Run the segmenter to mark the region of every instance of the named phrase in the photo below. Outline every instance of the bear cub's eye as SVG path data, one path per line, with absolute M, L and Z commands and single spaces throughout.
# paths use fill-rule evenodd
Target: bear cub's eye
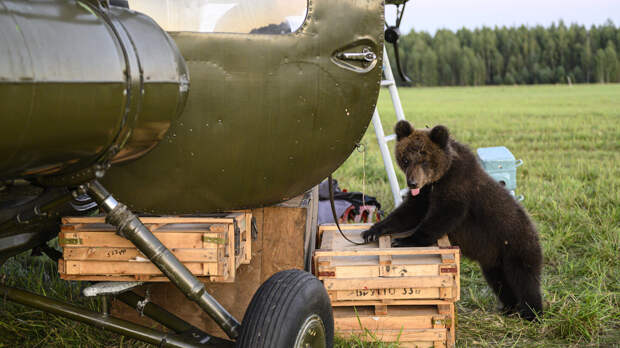
M 410 163 L 408 159 L 402 159 L 402 163 L 404 167 L 405 165 L 405 167 L 409 165 L 409 163 Z
M 422 149 L 419 153 L 420 155 L 425 156 L 427 155 L 427 152 L 423 150 Z

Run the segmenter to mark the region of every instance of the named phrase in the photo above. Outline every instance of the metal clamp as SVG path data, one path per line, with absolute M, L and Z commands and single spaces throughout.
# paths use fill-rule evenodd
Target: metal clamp
M 353 52 L 346 52 L 340 53 L 338 57 L 341 59 L 346 60 L 351 60 L 371 62 L 375 61 L 377 59 L 377 55 L 369 48 L 368 49 L 367 47 L 363 49 L 361 53 Z
M 146 292 L 144 299 L 145 300 L 138 301 L 136 305 L 136 309 L 140 315 L 140 317 L 143 317 L 144 315 L 144 309 L 146 306 L 150 301 L 150 288 L 147 287 Z
M 149 300 L 150 299 L 146 298 L 143 300 L 138 302 L 136 306 L 136 308 L 141 317 L 145 316 L 143 312 L 145 307 L 149 302 Z

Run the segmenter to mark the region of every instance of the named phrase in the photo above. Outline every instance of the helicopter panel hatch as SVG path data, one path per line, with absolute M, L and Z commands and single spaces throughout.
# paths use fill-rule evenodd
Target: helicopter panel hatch
M 180 118 L 174 122 L 165 138 L 153 151 L 136 161 L 111 167 L 103 183 L 122 201 L 129 203 L 135 210 L 157 214 L 176 214 L 259 207 L 287 200 L 316 185 L 345 161 L 362 137 L 371 119 L 380 88 L 383 35 L 383 2 L 362 0 L 312 0 L 307 2 L 307 14 L 299 29 L 284 34 L 206 33 L 191 31 L 170 32 L 186 61 L 192 82 L 186 107 Z

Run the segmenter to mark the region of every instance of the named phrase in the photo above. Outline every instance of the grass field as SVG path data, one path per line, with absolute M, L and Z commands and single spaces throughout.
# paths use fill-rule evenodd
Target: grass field
M 466 347 L 616 347 L 620 338 L 620 85 L 589 85 L 585 86 L 550 86 L 400 89 L 401 97 L 407 118 L 417 127 L 445 124 L 455 138 L 473 148 L 504 145 L 526 163 L 518 171 L 518 193 L 525 196 L 524 204 L 536 223 L 540 232 L 545 260 L 542 282 L 546 314 L 539 325 L 499 315 L 494 308 L 497 303 L 476 265 L 465 260 L 462 265 L 461 300 L 458 304 L 457 346 Z M 141 346 L 136 343 L 60 318 L 8 303 L 0 299 L 0 347 Z M 91 309 L 99 308 L 100 303 L 79 297 L 80 284 L 59 281 L 54 266 L 43 258 L 27 258 L 22 256 L 9 261 L 0 271 L 0 281 L 54 297 L 65 298 Z M 376 196 L 388 212 L 394 207 L 371 125 L 364 139 L 366 153 L 355 152 L 334 175 L 342 187 Z M 395 120 L 388 94 L 384 93 L 380 96 L 379 109 L 386 131 L 392 130 Z M 339 341 L 337 347 L 394 347 L 383 343 L 366 344 L 359 340 Z
M 497 302 L 484 280 L 478 266 L 465 260 L 462 265 L 462 296 L 458 306 L 457 346 L 464 347 L 546 347 L 620 346 L 620 85 L 591 85 L 587 86 L 549 86 L 401 89 L 400 94 L 406 117 L 416 128 L 441 124 L 448 127 L 454 137 L 472 148 L 503 145 L 526 164 L 518 169 L 518 193 L 526 196 L 523 203 L 537 225 L 541 237 L 545 261 L 542 285 L 546 313 L 541 324 L 532 324 L 499 315 L 494 309 Z M 393 207 L 391 195 L 374 135 L 374 130 L 371 126 L 363 140 L 367 149 L 366 156 L 356 152 L 334 175 L 342 187 L 376 196 L 389 212 Z M 387 93 L 383 93 L 379 103 L 384 128 L 390 132 L 396 120 Z M 343 342 L 339 347 L 350 347 L 352 342 Z M 365 170 L 366 186 L 362 185 Z M 403 175 L 398 172 L 402 187 Z

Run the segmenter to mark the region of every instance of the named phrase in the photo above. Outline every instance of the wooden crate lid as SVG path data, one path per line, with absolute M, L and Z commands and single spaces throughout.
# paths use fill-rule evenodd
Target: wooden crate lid
M 168 216 L 162 217 L 139 217 L 140 221 L 151 231 L 198 232 L 208 231 L 211 232 L 225 232 L 230 224 L 236 221 L 241 224 L 245 224 L 245 213 L 230 213 L 219 217 Z M 66 230 L 89 231 L 115 231 L 115 227 L 106 223 L 104 216 L 95 216 L 93 217 L 63 217 L 61 229 Z
M 328 226 L 322 226 L 321 248 L 317 252 L 317 256 L 321 256 L 323 252 L 332 251 L 330 264 L 333 266 L 357 266 L 376 265 L 380 255 L 391 255 L 391 265 L 432 264 L 442 264 L 442 254 L 455 252 L 448 250 L 443 250 L 436 247 L 414 248 L 388 248 L 392 250 L 386 250 L 386 248 L 379 248 L 379 242 L 377 241 L 362 245 L 353 244 L 343 238 L 339 231 L 328 224 Z M 369 224 L 343 225 L 343 234 L 349 239 L 355 242 L 363 243 L 362 232 L 372 226 Z M 353 255 L 347 252 L 354 253 L 361 250 L 363 255 Z

